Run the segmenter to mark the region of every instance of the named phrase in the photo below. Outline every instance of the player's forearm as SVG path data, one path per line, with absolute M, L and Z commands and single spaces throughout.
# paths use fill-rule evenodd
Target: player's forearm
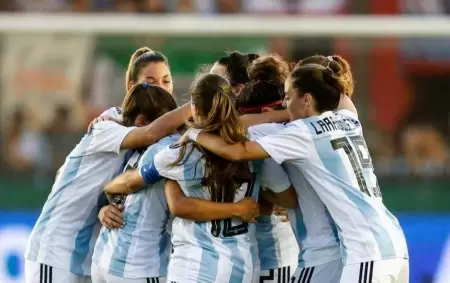
M 149 139 L 155 142 L 168 135 L 174 132 L 188 120 L 191 116 L 191 112 L 190 103 L 187 103 L 182 106 L 172 111 L 165 114 L 154 121 L 150 125 L 146 127 Z
M 125 138 L 121 145 L 121 149 L 125 149 L 145 147 L 151 145 L 155 143 L 162 138 L 169 135 L 174 132 L 188 120 L 191 116 L 190 105 L 186 104 L 172 111 L 165 114 L 154 121 L 150 124 L 146 126 L 135 129 L 129 134 Z
M 336 110 L 346 109 L 358 115 L 357 109 L 356 108 L 350 97 L 346 95 L 342 95 L 340 99 L 339 104 Z
M 265 198 L 263 194 L 261 194 L 258 201 L 260 206 L 260 214 L 265 216 L 269 216 L 273 214 L 274 209 L 275 205 L 271 202 Z
M 271 191 L 267 190 L 262 192 L 263 197 L 267 200 L 273 204 L 286 208 L 296 208 L 298 204 L 297 200 L 298 199 L 289 197 L 290 198 L 283 197 L 279 194 L 277 194 Z
M 231 144 L 226 143 L 224 139 L 219 136 L 204 132 L 200 132 L 195 141 L 198 144 L 215 154 L 225 159 L 232 161 L 241 161 L 243 157 L 243 151 L 245 151 L 245 145 L 241 143 Z
M 112 195 L 121 194 L 128 194 L 133 193 L 137 191 L 145 185 L 143 178 L 139 174 L 136 170 L 128 171 L 118 176 L 105 186 L 104 191 L 108 194 Z
M 274 111 L 266 112 L 258 114 L 250 114 L 242 115 L 240 118 L 242 123 L 243 123 L 248 127 L 260 124 L 268 123 L 272 123 L 283 122 L 289 121 L 289 115 L 287 111 L 285 110 L 277 110 L 279 111 Z
M 236 203 L 218 203 L 197 198 L 181 197 L 174 203 L 169 207 L 171 212 L 174 216 L 195 221 L 205 221 L 220 220 L 238 216 L 237 215 L 237 207 Z

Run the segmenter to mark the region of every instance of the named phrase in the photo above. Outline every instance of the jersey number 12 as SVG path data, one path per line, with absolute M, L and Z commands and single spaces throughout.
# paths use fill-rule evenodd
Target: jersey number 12
M 232 218 L 222 220 L 215 220 L 211 221 L 212 226 L 211 229 L 211 234 L 216 237 L 219 237 L 221 232 L 222 232 L 223 237 L 230 237 L 247 233 L 248 231 L 248 223 L 244 222 L 240 224 L 232 226 Z M 256 173 L 252 173 L 252 180 L 248 183 L 243 184 L 239 189 L 242 189 L 246 187 L 245 196 L 246 197 L 252 196 L 255 184 L 256 178 Z M 222 228 L 223 225 L 223 230 Z

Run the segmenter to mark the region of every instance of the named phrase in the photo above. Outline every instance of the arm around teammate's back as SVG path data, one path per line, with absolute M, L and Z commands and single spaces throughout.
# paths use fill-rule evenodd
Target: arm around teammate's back
M 136 128 L 134 127 L 126 127 L 114 122 L 110 121 L 103 121 L 95 125 L 92 131 L 88 136 L 90 137 L 90 143 L 86 153 L 107 152 L 119 154 L 123 147 L 122 145 L 127 136 Z

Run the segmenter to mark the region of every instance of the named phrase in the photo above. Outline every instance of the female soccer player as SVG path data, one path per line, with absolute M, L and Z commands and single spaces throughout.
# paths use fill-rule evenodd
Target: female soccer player
M 128 68 L 125 77 L 125 88 L 127 92 L 135 85 L 144 82 L 161 87 L 173 96 L 173 82 L 169 62 L 166 56 L 158 51 L 154 51 L 147 47 L 141 47 L 134 52 L 130 58 Z M 122 214 L 120 210 L 124 207 L 109 205 L 102 208 L 99 213 L 99 218 L 103 226 L 111 228 L 119 228 L 123 223 Z M 108 117 L 113 120 L 122 120 L 122 112 L 120 107 L 112 107 L 104 112 L 92 122 L 89 128 L 101 121 L 108 120 L 104 117 Z M 181 120 L 175 124 L 181 123 L 188 118 L 180 116 Z M 170 121 L 175 121 L 177 120 L 170 119 Z
M 235 161 L 252 160 L 271 157 L 277 162 L 289 165 L 296 169 L 288 173 L 297 189 L 305 184 L 314 190 L 325 205 L 337 227 L 344 267 L 340 281 L 344 283 L 359 282 L 408 282 L 408 257 L 406 243 L 402 230 L 397 220 L 382 203 L 381 195 L 368 150 L 362 134 L 362 128 L 356 113 L 346 109 L 340 109 L 334 112 L 345 93 L 345 83 L 335 74 L 330 66 L 325 67 L 315 64 L 298 66 L 290 75 L 285 85 L 287 109 L 292 121 L 285 129 L 252 142 L 229 144 L 218 136 L 191 128 L 186 134 L 191 140 L 224 158 Z M 305 177 L 301 185 L 297 183 L 295 176 Z M 331 58 L 328 65 L 338 63 Z M 305 281 L 306 274 L 300 274 Z
M 181 124 L 183 119 L 173 129 L 170 121 L 159 120 L 147 125 L 155 119 L 174 108 L 164 106 L 164 96 L 160 95 L 163 90 L 145 83 L 132 88 L 125 98 L 122 106 L 123 110 L 124 126 L 108 121 L 97 123 L 90 134 L 86 134 L 66 159 L 65 163 L 58 171 L 52 190 L 32 231 L 25 256 L 26 260 L 25 269 L 27 283 L 48 282 L 58 282 L 77 283 L 90 281 L 91 260 L 92 250 L 100 228 L 98 224 L 97 215 L 102 204 L 103 187 L 119 170 L 123 163 L 125 151 L 132 148 L 138 148 L 152 144 L 173 131 Z
M 297 266 L 299 259 L 299 251 L 297 242 L 289 222 L 282 222 L 286 217 L 273 214 L 273 205 L 266 200 L 262 194 L 259 201 L 261 205 L 261 212 L 262 216 L 258 218 L 256 225 L 256 235 L 260 264 L 260 268 L 257 272 L 260 280 L 265 283 L 278 283 L 289 282 L 291 277 Z M 289 65 L 281 56 L 275 55 L 263 56 L 253 61 L 248 68 L 248 74 L 250 81 L 244 86 L 236 100 L 236 107 L 241 114 L 259 113 L 283 109 L 282 104 L 284 96 L 284 83 L 289 74 Z M 249 128 L 252 140 L 260 137 L 274 133 L 284 126 L 281 124 L 263 124 Z M 280 166 L 269 159 L 264 162 L 270 162 L 272 166 Z M 265 207 L 270 209 L 264 210 Z
M 167 57 L 163 54 L 157 51 L 154 51 L 147 47 L 141 47 L 132 54 L 125 77 L 125 88 L 127 93 L 134 85 L 144 82 L 161 87 L 173 96 L 173 82 L 170 70 L 170 66 Z M 94 124 L 100 121 L 103 121 L 105 116 L 120 120 L 121 111 L 119 107 L 112 107 L 104 112 L 91 123 L 90 127 Z
M 231 85 L 231 91 L 234 96 L 239 96 L 243 88 L 246 83 L 251 82 L 248 73 L 248 68 L 255 59 L 259 58 L 259 54 L 247 53 L 243 53 L 236 51 L 230 53 L 216 61 L 212 68 L 211 67 L 210 73 L 217 74 L 222 76 L 228 80 Z

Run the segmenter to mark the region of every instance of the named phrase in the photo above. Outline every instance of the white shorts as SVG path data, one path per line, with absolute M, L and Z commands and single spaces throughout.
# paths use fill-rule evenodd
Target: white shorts
M 108 273 L 93 263 L 91 269 L 92 283 L 163 283 L 167 282 L 165 277 L 142 278 L 138 278 L 134 279 L 126 278 L 119 277 Z
M 305 268 L 299 267 L 297 269 L 292 277 L 290 282 L 295 283 L 336 283 L 340 281 L 341 275 L 343 271 L 343 264 L 341 259 L 339 259 L 325 264 L 312 267 Z
M 406 259 L 397 258 L 387 260 L 375 261 L 353 264 L 345 266 L 342 273 L 341 283 L 409 283 L 409 261 Z
M 295 271 L 296 265 L 292 266 L 288 266 L 275 269 L 274 269 L 259 271 L 255 282 L 262 283 L 289 283 L 292 273 Z
M 57 268 L 40 263 L 28 260 L 25 260 L 25 283 L 61 283 L 59 282 L 68 283 L 91 283 L 91 276 L 85 276 L 77 275 L 68 271 Z

